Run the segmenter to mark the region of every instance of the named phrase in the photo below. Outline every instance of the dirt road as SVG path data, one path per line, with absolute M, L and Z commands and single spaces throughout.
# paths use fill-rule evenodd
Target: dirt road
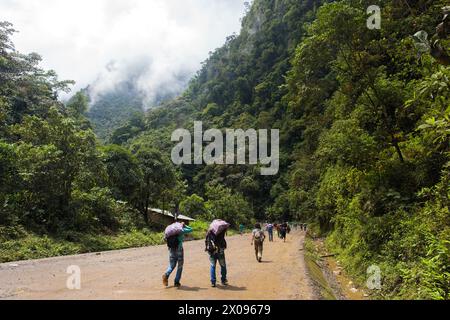
M 278 239 L 273 243 L 266 242 L 263 263 L 257 264 L 249 235 L 228 237 L 228 249 L 226 253 L 230 285 L 226 287 L 211 288 L 209 280 L 209 261 L 204 249 L 204 241 L 196 241 L 185 243 L 185 265 L 181 288 L 177 289 L 173 287 L 166 288 L 162 286 L 161 277 L 168 264 L 167 246 L 160 246 L 109 252 L 12 263 L 0 264 L 0 299 L 93 299 L 182 300 L 221 300 L 240 299 L 244 300 L 313 299 L 313 290 L 305 270 L 302 250 L 304 235 L 299 232 L 292 232 L 285 244 Z M 68 267 L 73 265 L 79 266 L 81 271 L 81 290 L 68 290 L 66 283 L 69 276 L 66 272 Z

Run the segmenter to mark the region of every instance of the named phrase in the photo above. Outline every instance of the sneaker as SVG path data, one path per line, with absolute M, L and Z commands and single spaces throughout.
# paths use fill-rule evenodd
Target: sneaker
M 165 273 L 162 277 L 163 285 L 167 287 L 168 285 L 168 281 L 169 279 L 167 275 Z
M 258 261 L 260 264 L 262 262 L 262 258 L 259 258 Z
M 224 280 L 226 281 L 222 281 L 222 285 L 227 286 L 228 286 L 229 282 L 228 284 L 228 280 Z
M 216 284 L 214 283 L 212 283 L 211 286 L 212 288 L 216 288 Z
M 176 283 L 173 285 L 177 288 L 180 288 L 181 286 L 181 284 L 180 283 Z

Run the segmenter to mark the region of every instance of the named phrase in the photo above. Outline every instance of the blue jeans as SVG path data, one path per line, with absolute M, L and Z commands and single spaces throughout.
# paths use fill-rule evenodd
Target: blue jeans
M 169 277 L 172 273 L 177 265 L 178 265 L 175 281 L 175 285 L 176 284 L 180 283 L 182 275 L 183 268 L 184 262 L 184 251 L 182 247 L 181 248 L 175 249 L 170 249 L 169 252 L 169 266 L 166 272 L 166 276 Z
M 268 232 L 269 236 L 269 241 L 272 242 L 273 242 L 273 230 L 269 230 Z
M 220 249 L 218 253 L 212 254 L 210 254 L 210 262 L 211 266 L 210 268 L 211 282 L 212 284 L 216 284 L 216 267 L 218 261 L 221 268 L 221 279 L 222 283 L 226 282 L 227 280 L 227 270 L 225 257 L 225 253 L 224 249 Z

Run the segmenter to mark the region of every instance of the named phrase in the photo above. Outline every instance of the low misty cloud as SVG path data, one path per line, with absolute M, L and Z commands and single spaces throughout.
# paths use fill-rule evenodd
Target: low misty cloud
M 132 80 L 136 86 L 144 95 L 146 101 L 151 104 L 158 97 L 180 92 L 184 88 L 189 78 L 201 67 L 200 63 L 208 57 L 208 53 L 223 44 L 226 37 L 240 29 L 240 20 L 244 11 L 244 0 L 38 0 L 1 0 L 0 5 L 0 19 L 12 22 L 19 33 L 14 36 L 16 47 L 21 52 L 37 52 L 44 57 L 43 68 L 53 69 L 59 74 L 61 79 L 71 79 L 77 82 L 74 91 L 89 86 L 93 97 L 114 88 L 119 82 Z

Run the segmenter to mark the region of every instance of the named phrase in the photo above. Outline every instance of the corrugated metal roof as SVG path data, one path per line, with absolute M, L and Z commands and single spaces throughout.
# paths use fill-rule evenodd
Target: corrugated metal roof
M 163 210 L 155 208 L 152 208 L 148 210 L 152 212 L 153 212 L 170 217 L 175 219 L 175 215 L 170 212 L 166 210 Z M 184 215 L 178 215 L 177 218 L 181 220 L 191 221 L 195 221 L 195 219 L 188 217 Z

